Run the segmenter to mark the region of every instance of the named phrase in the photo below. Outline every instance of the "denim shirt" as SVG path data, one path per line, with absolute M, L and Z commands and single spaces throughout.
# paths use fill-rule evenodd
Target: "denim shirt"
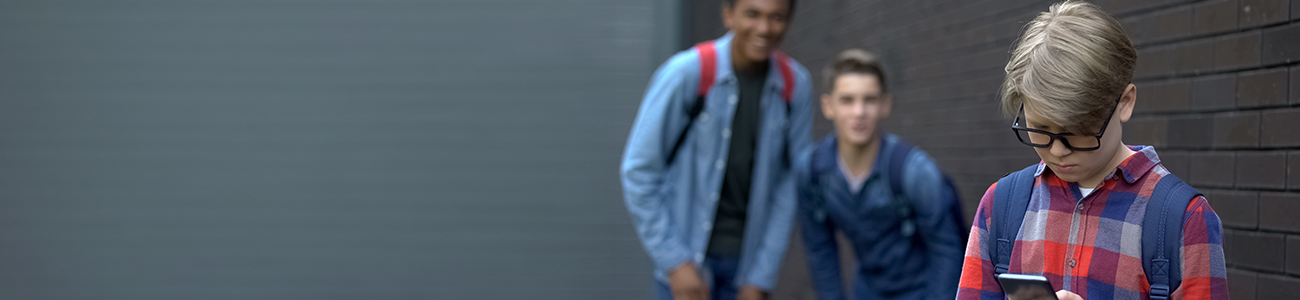
M 678 52 L 655 72 L 643 99 L 627 143 L 620 170 L 625 202 L 642 243 L 653 261 L 656 279 L 667 283 L 667 272 L 687 262 L 702 266 L 714 218 L 727 158 L 731 124 L 737 101 L 737 82 L 730 59 L 732 32 L 716 40 L 717 58 L 714 86 L 706 96 L 702 111 L 696 118 L 672 164 L 666 164 L 666 158 L 689 121 L 689 110 L 695 100 L 700 80 L 700 58 L 695 50 Z M 810 147 L 812 86 L 808 70 L 791 59 L 789 64 L 794 74 L 795 87 L 791 103 L 787 106 L 783 97 L 784 82 L 773 58 L 761 99 L 761 123 L 756 144 L 750 196 L 737 281 L 738 286 L 751 285 L 768 291 L 774 287 L 779 266 L 786 248 L 796 209 L 795 181 L 791 169 L 794 155 Z
M 836 231 L 843 232 L 849 239 L 857 261 L 852 291 L 855 299 L 951 299 L 955 297 L 965 248 L 960 233 L 965 223 L 950 211 L 956 198 L 953 190 L 946 188 L 941 172 L 929 156 L 921 149 L 913 149 L 906 157 L 901 178 L 890 178 L 887 166 L 898 137 L 891 134 L 883 134 L 880 149 L 862 189 L 856 194 L 851 191 L 847 180 L 838 167 L 838 149 L 834 135 L 817 145 L 817 161 L 812 161 L 811 151 L 803 155 L 797 164 L 800 199 L 800 226 L 811 276 L 820 299 L 847 299 L 848 295 L 843 287 L 839 249 L 835 236 Z M 901 234 L 899 217 L 892 203 L 891 180 L 902 180 L 903 193 L 915 213 L 916 237 L 907 237 Z M 819 176 L 815 188 L 810 176 Z M 812 197 L 817 197 L 823 202 L 814 205 Z

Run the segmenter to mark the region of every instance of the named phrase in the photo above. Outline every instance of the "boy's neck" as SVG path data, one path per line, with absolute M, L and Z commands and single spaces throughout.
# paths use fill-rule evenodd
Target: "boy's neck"
M 1107 164 L 1100 174 L 1095 175 L 1096 177 L 1083 180 L 1077 182 L 1080 188 L 1098 188 L 1108 175 L 1112 174 L 1117 167 L 1131 156 L 1137 152 L 1132 150 L 1128 146 L 1121 143 L 1119 146 L 1120 148 Z
M 847 143 L 841 138 L 837 146 L 839 155 L 848 167 L 850 172 L 855 176 L 862 176 L 867 174 L 872 168 L 880 149 L 882 138 L 878 133 L 870 140 L 864 144 L 853 144 Z

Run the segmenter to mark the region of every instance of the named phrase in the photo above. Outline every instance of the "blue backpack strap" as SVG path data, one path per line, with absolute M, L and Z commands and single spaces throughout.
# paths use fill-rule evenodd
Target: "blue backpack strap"
M 1153 191 L 1145 212 L 1142 230 L 1142 259 L 1144 270 L 1150 284 L 1150 300 L 1166 300 L 1181 283 L 1180 256 L 1179 256 L 1182 239 L 1182 225 L 1187 206 L 1193 198 L 1202 194 L 1172 174 L 1168 174 L 1160 179 Z
M 812 152 L 808 163 L 809 185 L 810 199 L 806 199 L 810 205 L 813 219 L 819 223 L 825 222 L 828 216 L 825 200 L 822 194 L 822 189 L 820 185 L 822 174 L 827 168 L 822 161 L 826 159 L 825 155 L 834 155 L 835 146 L 837 141 L 833 135 L 824 139 Z
M 1011 254 L 1016 236 L 1022 224 L 1031 196 L 1037 165 L 1032 165 L 1024 169 L 1012 173 L 1000 179 L 997 183 L 994 193 L 994 199 L 992 211 L 992 221 L 987 225 L 990 237 L 995 238 L 988 243 L 989 249 L 984 249 L 990 256 L 991 262 L 995 264 L 995 274 L 1000 275 L 1008 272 Z
M 903 172 L 905 168 L 907 158 L 915 146 L 900 138 L 893 138 L 894 142 L 889 150 L 888 169 L 888 180 L 892 195 L 891 203 L 894 207 L 900 220 L 900 230 L 903 236 L 909 237 L 916 233 L 916 227 L 913 209 L 909 199 L 906 195 L 903 182 Z M 883 137 L 882 142 L 886 140 Z

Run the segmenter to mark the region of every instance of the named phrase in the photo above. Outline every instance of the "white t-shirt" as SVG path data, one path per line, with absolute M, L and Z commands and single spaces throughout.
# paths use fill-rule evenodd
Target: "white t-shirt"
M 846 178 L 849 184 L 850 189 L 852 193 L 857 194 L 861 190 L 870 174 L 870 170 L 860 176 L 854 174 L 850 171 L 849 167 L 841 156 L 838 160 L 839 164 L 839 168 L 842 173 Z
M 1080 189 L 1082 196 L 1082 197 L 1086 197 L 1096 189 L 1094 188 L 1084 188 L 1080 187 L 1079 189 Z

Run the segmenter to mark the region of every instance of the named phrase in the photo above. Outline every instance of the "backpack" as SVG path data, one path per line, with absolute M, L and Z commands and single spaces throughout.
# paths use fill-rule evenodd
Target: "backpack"
M 702 111 L 709 92 L 713 86 L 715 80 L 717 63 L 717 51 L 714 41 L 707 41 L 698 44 L 692 48 L 700 55 L 700 79 L 696 98 L 688 112 L 689 116 L 688 122 L 678 137 L 666 160 L 666 165 L 670 165 L 685 141 L 687 135 L 696 119 Z M 782 93 L 788 115 L 793 96 L 795 81 L 794 74 L 788 57 L 780 51 L 776 51 L 772 58 L 776 60 L 784 85 Z
M 1154 189 L 1146 208 L 1141 235 L 1143 268 L 1150 284 L 1149 298 L 1156 300 L 1165 300 L 1181 284 L 1180 255 L 1183 215 L 1192 198 L 1203 195 L 1171 173 L 1161 178 Z M 995 238 L 996 243 L 988 243 L 989 249 L 984 249 L 995 265 L 995 274 L 1000 275 L 1009 271 L 1010 258 L 1015 239 L 1027 210 L 1034 183 L 1037 164 L 1002 177 L 995 188 L 992 218 L 988 230 L 991 237 Z
M 915 214 L 912 209 L 911 199 L 905 194 L 902 178 L 907 157 L 917 147 L 899 137 L 889 150 L 890 156 L 886 161 L 887 166 L 887 176 L 892 194 L 891 203 L 901 221 L 900 230 L 904 237 L 911 237 L 915 234 L 916 228 Z M 811 205 L 814 220 L 818 222 L 824 222 L 827 217 L 825 209 L 825 200 L 821 195 L 818 162 L 825 151 L 814 151 L 809 164 L 810 190 L 815 194 L 807 200 Z M 958 191 L 950 177 L 941 173 L 943 188 L 949 189 L 955 199 L 949 209 L 950 216 L 964 224 L 964 216 Z M 958 234 L 962 239 L 962 245 L 967 243 L 969 236 L 966 226 L 958 226 Z

